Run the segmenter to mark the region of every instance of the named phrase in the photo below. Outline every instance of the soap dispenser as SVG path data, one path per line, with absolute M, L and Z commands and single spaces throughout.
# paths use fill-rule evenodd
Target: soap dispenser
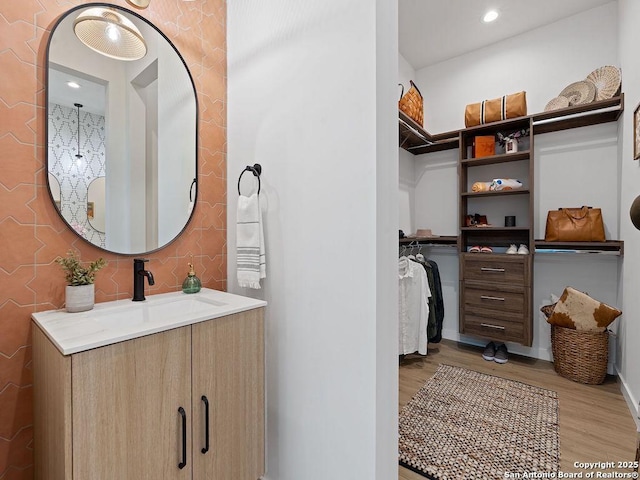
M 189 271 L 187 276 L 183 282 L 182 287 L 183 292 L 187 294 L 198 293 L 201 289 L 201 283 L 200 279 L 196 276 L 193 265 L 193 255 L 191 255 L 191 262 L 187 264 L 189 267 Z

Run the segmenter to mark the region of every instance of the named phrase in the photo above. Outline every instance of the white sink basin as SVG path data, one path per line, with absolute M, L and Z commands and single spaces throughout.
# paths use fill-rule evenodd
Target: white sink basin
M 152 300 L 143 303 L 143 311 L 148 317 L 148 321 L 152 322 L 162 320 L 168 317 L 174 318 L 182 316 L 186 316 L 199 315 L 216 311 L 221 309 L 228 304 L 205 297 L 187 295 L 181 298 L 162 300 Z
M 86 313 L 87 321 L 95 322 L 104 328 L 117 329 L 126 328 L 142 324 L 147 316 L 142 305 L 138 304 L 128 306 L 116 307 L 101 311 L 95 311 L 92 315 L 91 311 Z
M 132 302 L 128 305 L 120 305 L 102 310 L 96 310 L 86 313 L 87 320 L 95 322 L 104 328 L 114 330 L 137 328 L 144 324 L 152 325 L 163 324 L 182 318 L 212 314 L 227 304 L 204 297 L 188 296 L 173 298 L 155 298 L 151 296 L 146 302 Z
M 148 296 L 144 302 L 133 302 L 129 300 L 121 300 L 96 304 L 93 310 L 79 313 L 69 313 L 62 310 L 33 313 L 32 318 L 64 355 L 75 353 L 146 335 L 221 317 L 265 306 L 267 302 L 224 292 L 203 288 L 200 293 L 190 294 L 175 292 Z

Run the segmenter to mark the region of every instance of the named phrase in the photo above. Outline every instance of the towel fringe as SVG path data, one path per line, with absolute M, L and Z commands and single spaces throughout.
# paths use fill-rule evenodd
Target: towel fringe
M 249 281 L 245 281 L 239 280 L 238 282 L 240 287 L 245 288 L 261 289 L 261 287 L 260 282 Z

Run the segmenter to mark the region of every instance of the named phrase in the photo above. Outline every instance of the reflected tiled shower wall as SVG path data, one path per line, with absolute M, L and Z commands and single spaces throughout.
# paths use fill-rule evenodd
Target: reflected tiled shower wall
M 95 245 L 105 248 L 105 234 L 93 228 L 89 221 L 88 208 L 88 199 L 89 185 L 96 179 L 105 175 L 105 116 L 82 111 L 50 102 L 48 117 L 48 171 L 57 183 L 61 197 L 53 199 L 59 202 L 58 206 L 69 223 L 78 233 Z M 79 160 L 76 155 L 82 156 Z
M 58 17 L 70 8 L 89 1 L 43 0 L 10 1 L 0 3 L 0 161 L 0 335 L 0 480 L 31 480 L 33 476 L 33 427 L 30 313 L 62 307 L 64 299 L 64 277 L 54 259 L 71 248 L 78 249 L 85 260 L 104 256 L 110 264 L 97 275 L 95 299 L 99 302 L 131 297 L 132 257 L 105 253 L 82 240 L 70 232 L 53 207 L 46 187 L 45 150 L 47 144 L 44 83 L 45 51 L 50 30 Z M 156 293 L 178 290 L 187 271 L 186 266 L 190 254 L 194 255 L 196 269 L 205 287 L 226 290 L 226 5 L 224 0 L 197 0 L 193 2 L 178 0 L 152 0 L 149 9 L 136 11 L 160 28 L 181 52 L 193 76 L 198 95 L 199 121 L 198 201 L 190 224 L 178 240 L 162 249 L 147 256 L 157 284 L 149 292 Z M 125 1 L 115 0 L 113 4 L 132 9 Z

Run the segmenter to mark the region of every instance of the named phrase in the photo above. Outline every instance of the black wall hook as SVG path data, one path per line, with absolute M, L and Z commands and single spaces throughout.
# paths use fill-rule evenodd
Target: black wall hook
M 240 185 L 241 179 L 244 173 L 248 171 L 252 172 L 254 176 L 258 178 L 258 189 L 257 193 L 260 194 L 261 184 L 260 176 L 262 172 L 262 168 L 261 165 L 256 163 L 252 166 L 246 166 L 244 170 L 242 171 L 238 180 L 238 194 L 241 195 L 240 189 Z

